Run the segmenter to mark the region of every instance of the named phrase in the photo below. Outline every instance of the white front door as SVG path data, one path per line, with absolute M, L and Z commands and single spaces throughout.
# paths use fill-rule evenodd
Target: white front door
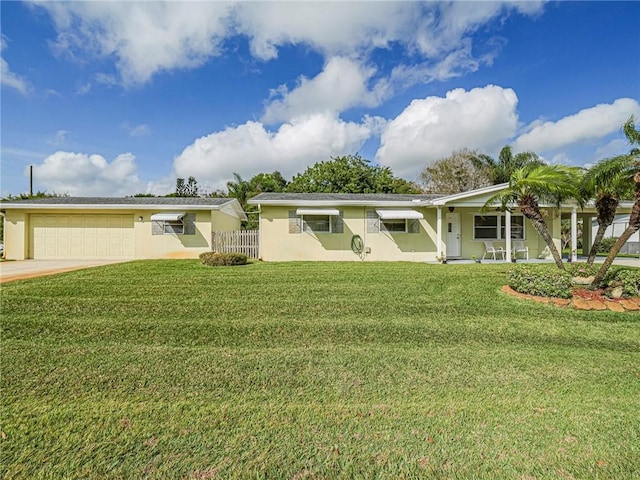
M 461 246 L 460 223 L 460 213 L 446 213 L 446 254 L 447 258 L 461 257 Z

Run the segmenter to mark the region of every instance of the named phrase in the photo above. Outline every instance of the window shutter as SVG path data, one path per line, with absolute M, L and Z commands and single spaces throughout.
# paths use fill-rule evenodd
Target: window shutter
M 331 220 L 332 224 L 331 229 L 332 233 L 337 233 L 342 234 L 344 230 L 343 221 L 343 212 L 341 209 L 338 216 L 331 216 Z
M 409 233 L 420 233 L 420 223 L 418 219 L 413 219 L 408 221 L 410 222 L 409 229 Z
M 160 221 L 152 221 L 152 235 L 163 235 L 164 233 L 164 222 Z
M 196 231 L 196 226 L 195 222 L 196 218 L 196 214 L 192 213 L 188 213 L 190 214 L 186 214 L 183 218 L 184 230 L 184 235 L 195 235 Z
M 296 214 L 296 210 L 289 210 L 289 233 L 297 234 L 302 232 L 302 224 L 301 217 Z
M 380 229 L 380 220 L 377 214 L 374 210 L 366 210 L 367 233 L 379 233 Z

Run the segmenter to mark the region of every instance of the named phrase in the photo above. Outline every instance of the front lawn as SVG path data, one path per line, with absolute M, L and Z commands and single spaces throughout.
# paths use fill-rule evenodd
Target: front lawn
M 2 285 L 1 435 L 0 478 L 272 478 L 281 479 L 398 478 L 640 478 L 640 315 L 576 311 L 519 300 L 500 292 L 508 265 L 434 265 L 399 263 L 295 263 L 213 268 L 188 260 L 131 262 Z

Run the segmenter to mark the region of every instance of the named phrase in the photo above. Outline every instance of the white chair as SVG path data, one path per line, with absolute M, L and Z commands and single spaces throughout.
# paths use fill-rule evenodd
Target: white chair
M 485 249 L 485 251 L 483 255 L 482 260 L 484 260 L 487 254 L 491 254 L 492 255 L 494 260 L 496 260 L 496 255 L 497 253 L 501 254 L 503 261 L 505 257 L 505 250 L 501 247 L 495 247 L 491 241 L 484 241 Z
M 512 252 L 513 258 L 517 258 L 518 253 L 523 253 L 525 257 L 524 258 L 529 261 L 529 257 L 528 246 L 525 245 L 524 241 L 512 241 Z

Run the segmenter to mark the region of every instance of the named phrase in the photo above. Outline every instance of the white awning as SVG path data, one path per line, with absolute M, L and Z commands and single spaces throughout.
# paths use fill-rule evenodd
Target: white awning
M 172 212 L 170 213 L 162 213 L 154 214 L 150 216 L 151 221 L 180 221 L 186 214 L 182 212 Z
M 338 209 L 332 209 L 328 208 L 324 209 L 300 208 L 296 209 L 296 215 L 322 215 L 335 216 L 339 216 L 340 214 Z
M 381 210 L 376 210 L 376 212 L 380 218 L 384 220 L 399 219 L 424 219 L 423 214 L 417 211 L 413 210 L 387 210 L 379 209 Z

